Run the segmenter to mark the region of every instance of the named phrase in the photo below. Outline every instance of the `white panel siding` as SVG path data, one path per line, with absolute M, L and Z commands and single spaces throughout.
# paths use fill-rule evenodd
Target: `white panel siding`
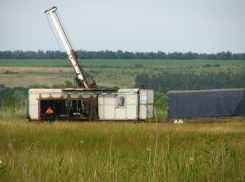
M 34 93 L 30 94 L 29 95 L 29 114 L 31 119 L 38 119 L 38 101 L 37 99 L 39 95 L 37 94 L 32 94 Z
M 104 117 L 106 120 L 109 119 L 114 119 L 114 107 L 115 109 L 114 105 L 105 105 L 104 108 Z
M 103 107 L 104 109 L 103 105 L 98 105 L 98 115 L 99 119 L 104 119 L 104 116 Z
M 120 119 L 118 120 L 122 119 L 126 119 L 125 110 L 127 109 L 124 107 L 118 107 L 120 108 L 116 108 L 115 111 L 115 113 L 116 111 L 115 116 L 116 114 L 115 119 Z
M 127 119 L 129 119 L 136 120 L 137 118 L 137 105 L 128 105 L 127 108 Z

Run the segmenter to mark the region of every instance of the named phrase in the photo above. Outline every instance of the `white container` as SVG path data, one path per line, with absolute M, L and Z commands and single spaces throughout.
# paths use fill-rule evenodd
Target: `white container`
M 84 106 L 85 102 L 82 100 L 89 99 L 93 99 L 97 103 L 96 108 L 92 108 L 97 111 L 98 120 L 145 120 L 153 117 L 154 92 L 150 89 L 104 89 L 68 88 L 66 89 L 30 89 L 29 92 L 28 112 L 30 120 L 45 120 L 45 112 L 50 106 L 54 111 L 55 115 L 54 118 L 72 120 L 73 119 L 84 119 L 85 117 L 73 117 L 75 116 L 79 116 L 78 112 L 85 112 L 84 108 L 93 106 Z M 56 108 L 59 103 L 60 110 L 63 110 L 59 114 Z M 81 114 L 81 116 L 86 114 Z M 72 110 L 76 109 L 76 111 Z

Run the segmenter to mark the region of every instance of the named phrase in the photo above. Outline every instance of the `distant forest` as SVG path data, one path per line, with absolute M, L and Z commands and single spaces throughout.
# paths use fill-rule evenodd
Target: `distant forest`
M 151 75 L 143 73 L 137 74 L 135 81 L 135 87 L 138 88 L 154 89 L 154 91 L 166 94 L 170 90 L 200 90 L 213 89 L 236 88 L 245 88 L 245 72 L 243 71 L 242 73 L 224 72 L 212 73 L 214 72 L 206 72 L 198 74 L 190 73 L 175 73 L 177 74 L 171 73 L 163 73 L 155 75 L 155 74 Z
M 78 51 L 77 51 L 79 60 L 80 59 L 162 59 L 185 60 L 195 60 L 199 59 L 206 60 L 245 60 L 245 53 L 235 54 L 231 52 L 222 52 L 214 54 L 198 53 L 189 52 L 185 53 L 179 52 L 167 53 L 159 51 L 155 53 L 156 52 L 134 52 L 136 53 L 125 51 L 125 52 L 120 50 L 116 51 L 115 52 L 106 50 L 107 51 L 92 51 L 80 50 Z M 36 52 L 34 51 L 26 51 L 18 50 L 16 51 L 0 51 L 0 59 L 65 59 L 68 57 L 66 52 L 56 51 L 47 51 L 45 52 L 40 50 Z

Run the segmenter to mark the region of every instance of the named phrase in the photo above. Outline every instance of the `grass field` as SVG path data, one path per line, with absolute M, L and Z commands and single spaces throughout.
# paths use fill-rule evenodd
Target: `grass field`
M 0 124 L 0 181 L 244 181 L 245 179 L 245 122 L 207 123 L 185 123 L 181 125 L 177 125 L 170 123 L 142 123 L 138 124 L 126 123 L 99 123 L 95 122 L 77 123 L 66 122 L 42 123 L 30 123 L 24 119 L 16 120 L 1 119 Z
M 196 73 L 198 74 L 202 72 L 217 72 L 221 71 L 226 72 L 240 72 L 245 71 L 245 61 L 235 60 L 163 60 L 81 60 L 82 65 L 86 66 L 85 70 L 92 75 L 99 86 L 113 87 L 117 86 L 121 88 L 132 88 L 135 84 L 134 80 L 138 73 L 143 73 L 156 74 L 164 72 L 173 73 Z M 74 82 L 75 73 L 72 67 L 56 67 L 58 66 L 67 65 L 71 66 L 69 61 L 61 60 L 0 60 L 0 76 L 1 78 L 0 83 L 10 87 L 20 86 L 27 87 L 34 84 L 45 84 L 51 87 L 55 84 L 64 84 L 65 80 L 68 80 Z M 219 63 L 222 67 L 214 67 L 204 68 L 201 66 L 208 64 L 215 65 L 213 64 Z M 134 67 L 137 63 L 146 66 L 142 68 Z M 9 71 L 9 75 L 5 73 Z
M 18 86 L 27 87 L 34 84 L 41 84 L 39 85 L 45 84 L 51 87 L 55 84 L 64 84 L 66 80 L 70 80 L 73 84 L 75 75 L 73 68 L 53 67 L 45 67 L 47 68 L 41 67 L 0 67 L 0 78 L 1 76 L 0 83 L 5 85 L 7 87 L 14 87 Z M 129 69 L 103 68 L 105 69 L 97 68 L 87 68 L 86 71 L 92 75 L 97 83 L 97 85 L 110 87 L 119 86 L 122 88 L 129 88 L 134 86 L 134 81 L 137 71 Z M 6 71 L 12 72 L 10 74 L 6 74 Z M 140 68 L 138 71 L 139 72 Z
M 49 123 L 29 122 L 24 119 L 5 119 L 0 116 L 0 181 L 245 181 L 245 122 L 189 123 L 178 125 L 171 123 L 142 123 L 134 124 L 130 123 L 88 122 L 59 122 Z M 81 60 L 82 65 L 86 66 L 86 71 L 92 74 L 98 85 L 113 87 L 128 88 L 133 87 L 135 76 L 139 73 L 155 74 L 164 72 L 173 73 L 186 73 L 193 72 L 198 74 L 202 72 L 240 72 L 245 71 L 245 61 L 226 61 L 222 60 L 216 61 L 193 60 L 189 61 L 183 60 Z M 33 84 L 45 84 L 49 86 L 59 83 L 64 84 L 65 80 L 73 81 L 75 75 L 73 68 L 61 67 L 56 67 L 68 64 L 63 60 L 0 60 L 0 82 L 9 87 L 21 86 L 27 87 Z M 157 108 L 155 121 L 160 119 L 164 121 L 167 115 L 166 110 Z M 208 64 L 213 65 L 217 63 L 222 67 L 203 68 L 202 66 Z M 141 64 L 147 67 L 136 68 L 135 64 Z M 108 66 L 103 68 L 102 64 Z
M 245 67 L 245 60 L 156 60 L 134 59 L 128 59 L 130 60 L 124 59 L 79 59 L 80 63 L 84 66 L 91 66 L 89 65 L 96 66 L 106 65 L 109 66 L 135 66 L 135 64 L 141 64 L 145 66 L 198 66 L 202 66 L 208 64 L 214 65 L 216 63 L 221 65 L 222 66 L 236 66 Z M 12 66 L 17 67 L 55 67 L 65 65 L 70 65 L 70 64 L 69 60 L 59 59 L 61 60 L 55 59 L 56 60 L 40 59 L 0 59 L 0 67 Z

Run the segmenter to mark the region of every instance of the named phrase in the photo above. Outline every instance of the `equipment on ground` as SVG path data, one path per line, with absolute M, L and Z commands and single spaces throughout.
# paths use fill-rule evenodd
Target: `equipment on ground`
M 236 88 L 232 89 L 221 89 L 201 90 L 179 91 L 168 91 L 169 101 L 169 118 L 181 118 L 208 117 L 231 116 L 238 116 L 245 115 L 245 88 Z
M 152 89 L 143 89 L 133 88 L 129 89 L 109 88 L 67 88 L 63 89 L 29 89 L 29 100 L 27 106 L 28 107 L 26 115 L 30 121 L 62 120 L 88 121 L 136 121 L 150 119 L 154 117 L 154 93 Z M 46 112 L 49 107 L 53 110 L 53 114 L 49 116 Z
M 45 11 L 44 13 L 50 15 L 53 22 L 64 45 L 67 52 L 68 56 L 75 71 L 77 76 L 76 77 L 76 81 L 77 87 L 82 88 L 96 88 L 96 84 L 93 78 L 89 76 L 80 64 L 77 58 L 78 57 L 77 53 L 73 48 L 66 32 L 65 31 L 64 27 L 62 24 L 60 19 L 57 14 L 57 6 L 56 8 L 55 6 L 50 9 Z
M 43 121 L 47 120 L 51 121 L 58 120 L 72 121 L 70 120 L 81 121 L 128 121 L 130 120 L 135 122 L 154 118 L 154 93 L 152 89 L 142 89 L 134 88 L 130 89 L 108 88 L 96 88 L 96 82 L 90 77 L 88 75 L 79 63 L 77 59 L 77 54 L 73 49 L 67 35 L 64 30 L 64 25 L 63 27 L 56 11 L 57 7 L 53 7 L 50 9 L 45 11 L 45 14 L 49 14 L 51 17 L 62 41 L 65 47 L 70 60 L 77 75 L 76 78 L 78 88 L 52 89 L 29 89 L 29 98 L 26 107 L 26 117 L 31 121 Z M 50 114 L 46 113 L 48 108 L 52 109 L 54 113 Z

